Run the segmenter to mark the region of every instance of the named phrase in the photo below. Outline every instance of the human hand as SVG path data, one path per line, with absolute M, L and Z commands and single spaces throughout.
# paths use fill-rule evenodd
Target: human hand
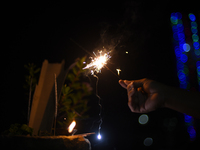
M 165 86 L 162 84 L 155 81 L 144 78 L 144 79 L 128 81 L 129 80 L 119 80 L 119 84 L 126 89 L 127 89 L 128 101 L 128 105 L 130 109 L 132 112 L 141 113 L 146 113 L 154 110 L 160 107 L 163 107 L 165 102 L 164 94 L 165 90 Z

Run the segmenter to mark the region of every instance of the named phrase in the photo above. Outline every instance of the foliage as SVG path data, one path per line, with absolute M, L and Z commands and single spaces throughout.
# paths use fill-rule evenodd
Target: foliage
M 67 75 L 66 80 L 66 84 L 62 87 L 62 91 L 61 98 L 59 101 L 58 106 L 58 121 L 57 121 L 63 128 L 65 125 L 69 125 L 72 121 L 73 120 L 78 117 L 81 118 L 87 117 L 85 114 L 85 112 L 87 112 L 89 108 L 87 105 L 87 104 L 89 100 L 89 95 L 91 95 L 92 88 L 91 87 L 89 83 L 85 82 L 84 83 L 82 79 L 83 75 L 83 71 L 84 73 L 86 71 L 82 69 L 84 66 L 83 62 L 85 61 L 85 57 L 84 57 L 80 59 L 77 59 L 76 64 L 73 68 L 70 69 Z M 64 121 L 63 118 L 66 118 Z
M 26 84 L 24 84 L 24 88 L 28 90 L 29 90 L 30 86 L 32 86 L 31 90 L 32 88 L 31 92 L 33 92 L 33 90 L 34 90 L 37 83 L 37 79 L 36 75 L 40 70 L 40 68 L 36 68 L 36 67 L 37 66 L 32 63 L 28 63 L 28 65 L 24 65 L 24 66 L 28 72 L 28 76 L 27 74 L 25 77 Z
M 12 124 L 9 129 L 4 132 L 4 134 L 13 136 L 14 135 L 31 135 L 32 137 L 33 130 L 34 129 L 30 127 L 25 124 L 19 125 L 21 124 L 16 123 L 14 124 Z
M 35 88 L 36 84 L 37 84 L 37 80 L 36 75 L 40 70 L 40 68 L 36 68 L 36 64 L 35 66 L 32 62 L 31 64 L 29 63 L 28 65 L 24 65 L 24 67 L 28 70 L 29 74 L 25 76 L 26 84 L 24 84 L 24 87 L 27 91 L 29 88 L 29 92 L 28 96 L 29 94 L 28 107 L 27 120 L 27 124 L 29 123 L 30 109 L 31 105 L 32 93 Z

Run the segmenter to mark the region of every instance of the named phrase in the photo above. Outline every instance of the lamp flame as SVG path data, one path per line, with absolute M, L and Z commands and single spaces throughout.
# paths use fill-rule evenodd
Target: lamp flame
M 76 125 L 76 122 L 74 121 L 69 125 L 68 130 L 68 132 L 71 133 Z

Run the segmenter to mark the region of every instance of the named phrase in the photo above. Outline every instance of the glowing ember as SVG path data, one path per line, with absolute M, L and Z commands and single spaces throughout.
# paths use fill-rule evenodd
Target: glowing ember
M 118 71 L 118 77 L 120 74 L 121 69 L 116 69 L 117 73 Z
M 99 51 L 99 55 L 101 56 L 97 57 L 95 53 L 93 52 L 96 57 L 92 58 L 94 57 L 91 57 L 91 63 L 90 63 L 85 67 L 82 69 L 91 69 L 91 74 L 93 75 L 96 70 L 97 73 L 101 72 L 101 70 L 107 63 L 107 61 L 112 57 L 108 54 L 111 52 L 104 53 L 102 56 L 102 51 Z
M 70 134 L 73 130 L 76 124 L 76 122 L 74 121 L 69 125 L 68 130 L 68 131 Z
M 101 137 L 100 132 L 97 137 L 100 141 Z

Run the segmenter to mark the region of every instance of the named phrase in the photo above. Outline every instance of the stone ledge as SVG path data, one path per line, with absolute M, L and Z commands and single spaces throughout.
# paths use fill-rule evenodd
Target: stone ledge
M 41 136 L 2 136 L 1 134 L 0 139 L 2 142 L 2 149 L 3 147 L 6 149 L 10 149 L 31 150 L 42 150 L 47 149 L 52 150 L 56 149 L 63 150 L 91 150 L 91 146 L 89 140 L 84 138 L 83 136 Z

